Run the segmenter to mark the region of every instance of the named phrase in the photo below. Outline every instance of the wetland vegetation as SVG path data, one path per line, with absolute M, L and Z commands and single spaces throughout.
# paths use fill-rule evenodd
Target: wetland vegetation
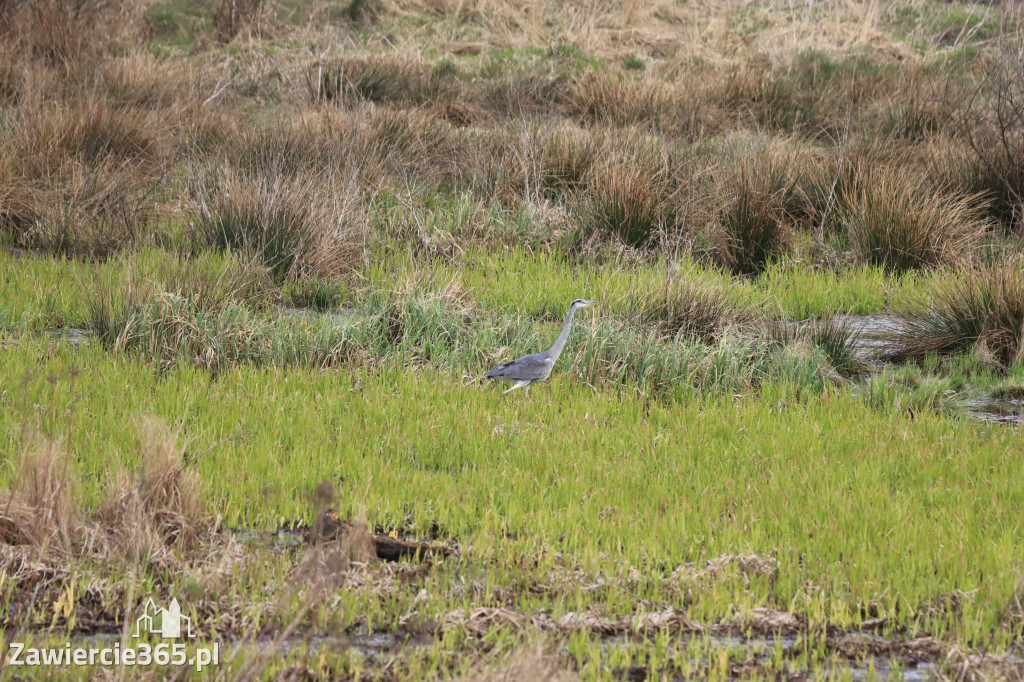
M 0 672 L 18 679 L 196 676 L 229 679 L 1024 679 L 1024 258 L 1024 12 L 1016 3 L 662 2 L 533 3 L 366 0 L 323 6 L 300 1 L 18 0 L 0 4 L 0 628 L 4 641 L 46 646 L 132 642 L 129 627 L 150 597 L 162 605 L 177 597 L 198 638 L 188 646 L 220 645 L 220 664 L 205 669 L 13 668 L 6 652 Z M 482 379 L 488 367 L 550 346 L 571 300 L 602 300 L 579 318 L 553 376 L 528 395 L 505 395 Z

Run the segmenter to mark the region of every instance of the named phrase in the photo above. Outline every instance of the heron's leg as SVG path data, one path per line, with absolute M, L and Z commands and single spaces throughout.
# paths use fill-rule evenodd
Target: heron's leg
M 504 391 L 503 394 L 506 394 L 512 391 L 525 386 L 529 386 L 530 382 L 525 380 L 521 380 L 516 382 L 512 387 Z

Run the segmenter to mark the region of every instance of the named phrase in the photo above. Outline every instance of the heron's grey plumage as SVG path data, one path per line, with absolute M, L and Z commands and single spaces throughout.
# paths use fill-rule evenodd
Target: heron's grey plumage
M 505 393 L 530 384 L 546 380 L 549 376 L 566 343 L 573 323 L 576 310 L 597 303 L 583 299 L 576 299 L 571 306 L 561 333 L 551 348 L 546 351 L 527 355 L 487 371 L 488 378 L 515 382 L 513 387 L 508 389 Z

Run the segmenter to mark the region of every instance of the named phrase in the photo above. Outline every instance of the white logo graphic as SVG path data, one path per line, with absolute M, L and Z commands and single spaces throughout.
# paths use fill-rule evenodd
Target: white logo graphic
M 143 632 L 147 632 L 160 635 L 164 638 L 182 638 L 182 620 L 185 626 L 184 632 L 189 639 L 195 638 L 191 631 L 191 618 L 182 615 L 178 601 L 174 598 L 167 609 L 157 607 L 151 597 L 146 603 L 143 614 L 137 619 L 134 637 L 139 638 Z
M 122 646 L 122 641 L 114 641 L 112 646 L 75 646 L 69 641 L 62 647 L 32 647 L 23 642 L 10 641 L 6 652 L 0 652 L 0 673 L 4 666 L 104 666 L 108 667 L 191 666 L 199 674 L 209 665 L 219 665 L 219 642 L 213 642 L 211 646 L 196 646 L 199 642 L 163 641 L 152 644 L 146 641 L 139 642 L 134 646 Z M 143 613 L 136 621 L 134 637 L 139 638 L 148 632 L 169 640 L 198 639 L 191 629 L 191 618 L 182 615 L 178 600 L 173 598 L 168 608 L 158 607 L 150 597 L 144 606 Z

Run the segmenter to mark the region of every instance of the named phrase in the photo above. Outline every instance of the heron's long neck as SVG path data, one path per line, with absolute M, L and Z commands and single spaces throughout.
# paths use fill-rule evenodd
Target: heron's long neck
M 564 327 L 560 335 L 550 350 L 553 360 L 557 360 L 561 353 L 570 333 L 576 309 L 575 307 L 569 309 L 570 310 L 566 318 Z

